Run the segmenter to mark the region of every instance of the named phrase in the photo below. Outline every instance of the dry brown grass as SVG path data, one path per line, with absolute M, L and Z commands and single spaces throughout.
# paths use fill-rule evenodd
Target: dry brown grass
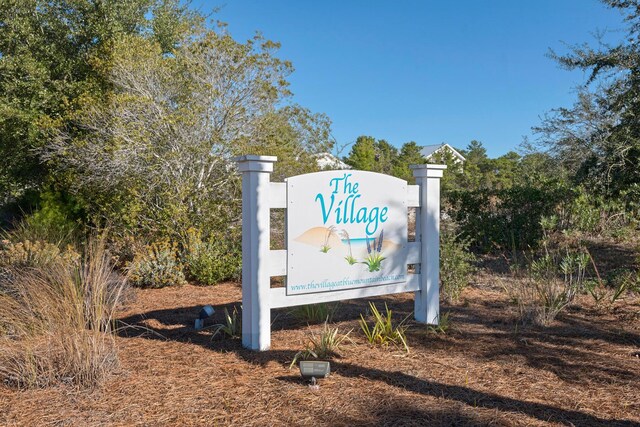
M 28 266 L 17 264 L 5 266 L 4 273 L 0 287 L 0 379 L 8 385 L 19 388 L 44 386 L 62 382 L 85 386 L 98 384 L 118 363 L 112 320 L 117 303 L 125 283 L 113 270 L 109 256 L 105 249 L 104 238 L 94 238 L 88 242 L 84 258 L 75 260 L 61 255 L 44 263 Z

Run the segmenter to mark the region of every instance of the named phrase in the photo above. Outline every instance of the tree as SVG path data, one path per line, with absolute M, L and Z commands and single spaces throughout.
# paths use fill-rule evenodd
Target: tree
M 353 168 L 359 170 L 374 171 L 376 167 L 376 143 L 375 138 L 368 136 L 359 136 L 352 147 L 348 156 L 344 158 L 344 162 Z
M 482 143 L 476 140 L 472 140 L 465 150 L 460 150 L 466 159 L 464 169 L 463 179 L 461 181 L 461 185 L 467 189 L 477 189 L 490 187 L 490 180 L 488 180 L 488 173 L 492 168 L 490 164 L 490 160 L 487 155 Z
M 378 140 L 375 145 L 375 153 L 376 165 L 374 171 L 385 174 L 392 174 L 393 166 L 396 161 L 398 154 L 397 148 L 388 143 L 386 140 Z
M 73 189 L 101 209 L 100 214 L 106 219 L 147 234 L 169 235 L 177 238 L 190 227 L 225 230 L 239 220 L 239 183 L 232 158 L 240 154 L 279 154 L 284 165 L 291 169 L 310 164 L 310 154 L 330 148 L 328 119 L 295 105 L 279 108 L 289 95 L 287 78 L 292 70 L 291 64 L 275 57 L 277 45 L 258 36 L 244 44 L 237 42 L 224 31 L 207 31 L 185 40 L 169 55 L 165 55 L 159 41 L 135 35 L 124 37 L 115 44 L 107 81 L 115 88 L 105 104 L 87 96 L 71 121 L 73 127 L 59 129 L 41 154 L 58 172 L 72 175 Z
M 413 177 L 413 173 L 409 166 L 413 164 L 421 164 L 425 163 L 425 160 L 421 153 L 422 147 L 418 145 L 415 142 L 411 141 L 402 145 L 398 156 L 395 161 L 393 166 L 392 175 L 405 180 L 410 183 L 415 183 L 415 178 Z
M 638 117 L 640 113 L 640 33 L 640 2 L 636 0 L 604 0 L 605 4 L 626 14 L 625 21 L 628 25 L 626 38 L 614 47 L 601 43 L 596 49 L 585 44 L 573 46 L 568 54 L 560 55 L 552 51 L 550 56 L 568 70 L 579 69 L 589 73 L 589 79 L 579 90 L 578 99 L 572 108 L 561 108 L 554 110 L 545 117 L 541 125 L 534 129 L 540 137 L 539 142 L 551 150 L 571 171 L 576 182 L 584 184 L 604 195 L 625 197 L 628 202 L 635 203 L 640 199 L 640 124 Z
M 177 0 L 119 0 L 107 1 L 85 0 L 52 1 L 38 0 L 8 0 L 0 3 L 0 155 L 4 162 L 0 172 L 0 190 L 4 202 L 11 197 L 19 196 L 29 189 L 39 190 L 44 182 L 52 179 L 38 157 L 37 150 L 44 146 L 49 137 L 47 133 L 49 128 L 68 124 L 68 118 L 78 106 L 84 96 L 90 94 L 100 100 L 111 90 L 105 74 L 113 51 L 113 44 L 121 35 L 144 34 L 160 40 L 165 52 L 170 51 L 182 36 L 181 31 L 200 22 L 198 15 L 187 11 Z

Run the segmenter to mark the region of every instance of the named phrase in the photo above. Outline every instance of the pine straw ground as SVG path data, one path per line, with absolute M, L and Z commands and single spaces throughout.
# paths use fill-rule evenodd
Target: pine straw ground
M 446 336 L 429 333 L 421 326 L 412 324 L 407 337 L 412 350 L 408 355 L 398 349 L 371 348 L 364 340 L 357 324 L 358 314 L 366 311 L 367 300 L 342 302 L 332 322 L 345 332 L 353 328 L 354 344 L 345 345 L 341 358 L 332 361 L 332 375 L 315 392 L 299 379 L 298 371 L 287 369 L 295 353 L 303 347 L 309 330 L 321 330 L 322 324 L 306 325 L 284 310 L 273 311 L 272 351 L 257 354 L 243 349 L 238 340 L 211 339 L 211 331 L 195 332 L 191 326 L 202 305 L 213 304 L 218 312 L 208 324 L 222 322 L 223 308 L 238 305 L 242 294 L 238 285 L 228 284 L 205 288 L 190 286 L 157 290 L 137 290 L 135 297 L 119 315 L 125 327 L 118 338 L 122 368 L 97 389 L 78 390 L 65 385 L 50 389 L 15 391 L 0 387 L 0 425 L 100 426 L 104 425 L 195 426 L 224 425 L 262 426 L 269 425 L 576 425 L 639 426 L 640 418 L 640 299 L 628 298 L 613 312 L 596 311 L 587 300 L 563 314 L 548 328 L 515 327 L 514 310 L 500 289 L 505 276 L 485 271 L 477 276 L 475 285 L 465 291 L 461 303 L 443 308 L 451 313 L 452 329 Z M 386 301 L 400 320 L 413 310 L 412 294 L 404 294 L 375 299 L 380 308 Z

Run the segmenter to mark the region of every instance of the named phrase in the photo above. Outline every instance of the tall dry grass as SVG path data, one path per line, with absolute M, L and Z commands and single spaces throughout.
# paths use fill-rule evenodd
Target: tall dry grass
M 26 266 L 14 263 L 4 263 L 0 283 L 0 380 L 17 388 L 45 386 L 61 382 L 84 386 L 99 384 L 106 374 L 119 366 L 114 335 L 113 315 L 125 285 L 125 280 L 115 272 L 109 255 L 105 248 L 105 237 L 91 237 L 85 246 L 84 255 L 76 259 L 60 256 L 53 261 L 38 265 Z

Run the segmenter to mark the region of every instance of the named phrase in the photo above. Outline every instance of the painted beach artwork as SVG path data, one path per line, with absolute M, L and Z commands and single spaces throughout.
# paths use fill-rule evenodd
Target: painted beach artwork
M 288 178 L 287 182 L 288 200 L 288 227 L 287 294 L 307 293 L 381 285 L 406 281 L 407 203 L 399 200 L 397 195 L 407 191 L 405 181 L 376 173 L 357 171 L 328 171 Z
M 325 254 L 329 257 L 335 258 L 334 261 L 338 263 L 341 258 L 346 264 L 354 266 L 363 265 L 371 272 L 380 271 L 383 262 L 388 256 L 392 256 L 396 250 L 403 248 L 399 244 L 388 239 L 384 239 L 384 228 L 377 237 L 351 237 L 346 229 L 339 230 L 336 226 L 329 227 L 313 227 L 294 239 L 297 242 L 308 245 L 312 248 L 317 248 L 318 252 Z

